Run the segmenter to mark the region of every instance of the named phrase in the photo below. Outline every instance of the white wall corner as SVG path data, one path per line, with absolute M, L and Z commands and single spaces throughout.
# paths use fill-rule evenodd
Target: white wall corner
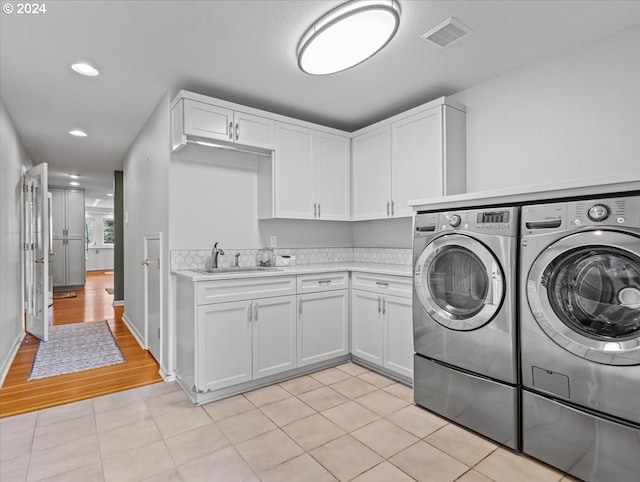
M 122 320 L 125 324 L 140 346 L 144 350 L 148 350 L 144 343 L 144 338 L 134 323 L 128 318 L 127 314 L 123 314 Z

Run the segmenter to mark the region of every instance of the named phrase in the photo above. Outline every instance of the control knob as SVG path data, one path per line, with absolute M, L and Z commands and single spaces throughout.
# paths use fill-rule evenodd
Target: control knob
M 587 215 L 591 221 L 598 222 L 603 221 L 607 219 L 610 215 L 610 211 L 609 207 L 603 204 L 597 204 L 589 208 Z
M 451 215 L 449 219 L 449 225 L 453 227 L 456 227 L 460 225 L 461 221 L 461 217 L 458 215 Z

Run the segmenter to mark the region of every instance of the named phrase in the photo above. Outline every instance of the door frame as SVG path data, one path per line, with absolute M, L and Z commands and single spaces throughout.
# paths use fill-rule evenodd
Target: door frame
M 163 302 L 163 268 L 162 264 L 163 242 L 162 232 L 156 232 L 154 233 L 147 233 L 143 235 L 143 261 L 142 263 L 144 272 L 143 276 L 144 282 L 144 301 L 143 305 L 144 309 L 144 349 L 149 350 L 149 312 L 148 308 L 149 304 L 148 289 L 148 264 L 145 263 L 148 261 L 148 241 L 158 241 L 159 256 L 158 261 L 159 265 L 158 269 L 159 275 L 159 327 L 160 331 L 159 342 L 159 358 L 158 362 L 161 367 L 164 356 L 163 349 Z

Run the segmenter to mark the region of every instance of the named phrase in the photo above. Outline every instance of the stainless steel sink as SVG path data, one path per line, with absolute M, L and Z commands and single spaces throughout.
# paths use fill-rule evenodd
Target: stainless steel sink
M 197 272 L 205 274 L 216 274 L 239 273 L 253 272 L 276 271 L 282 271 L 278 268 L 272 267 L 229 267 L 227 268 L 216 268 L 201 270 L 194 270 Z

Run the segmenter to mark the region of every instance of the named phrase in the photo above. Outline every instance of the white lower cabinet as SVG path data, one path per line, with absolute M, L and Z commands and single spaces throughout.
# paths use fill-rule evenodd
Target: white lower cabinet
M 349 353 L 348 331 L 349 324 L 348 299 L 348 289 L 336 290 L 298 295 L 297 358 L 298 366 L 303 366 L 345 355 Z
M 351 299 L 352 355 L 409 379 L 413 378 L 413 344 L 412 299 L 408 296 L 389 295 L 388 292 L 403 293 L 408 279 L 395 276 L 382 276 L 376 281 L 377 275 L 358 273 L 354 273 L 352 277 L 353 286 Z M 357 289 L 363 287 L 371 290 Z
M 205 305 L 198 307 L 198 332 L 196 339 L 199 346 L 198 374 L 196 387 L 201 391 L 211 391 L 296 368 L 296 328 L 295 295 L 280 297 Z

